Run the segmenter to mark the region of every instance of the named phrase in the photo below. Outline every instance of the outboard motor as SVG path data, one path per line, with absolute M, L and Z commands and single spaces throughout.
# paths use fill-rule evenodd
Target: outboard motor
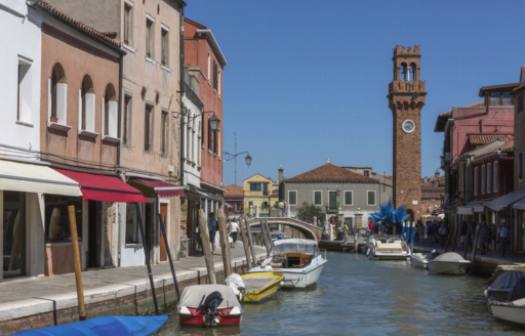
M 221 293 L 217 291 L 214 291 L 207 296 L 203 296 L 200 303 L 198 308 L 204 315 L 204 322 L 206 326 L 214 326 L 219 322 L 217 318 L 218 314 L 217 308 L 219 307 L 223 300 Z

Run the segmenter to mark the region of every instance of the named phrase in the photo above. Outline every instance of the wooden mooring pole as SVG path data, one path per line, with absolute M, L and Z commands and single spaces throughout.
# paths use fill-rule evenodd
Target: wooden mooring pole
M 254 250 L 253 242 L 253 238 L 250 226 L 246 217 L 244 217 L 244 221 L 246 229 L 248 244 L 250 249 L 250 253 L 252 258 L 252 265 L 256 265 L 257 263 L 256 256 Z
M 240 218 L 239 221 L 239 225 L 242 243 L 243 243 L 243 247 L 245 252 L 246 260 L 246 264 L 248 269 L 254 266 L 252 263 L 252 259 L 251 257 L 248 239 L 248 235 L 246 231 L 246 227 L 244 222 L 244 218 Z
M 149 243 L 146 238 L 145 229 L 146 222 L 143 219 L 141 208 L 138 204 L 136 204 L 139 221 L 138 225 L 142 243 L 144 251 L 145 258 L 145 262 L 147 267 L 147 271 L 150 284 L 151 291 L 156 315 L 159 315 L 159 310 L 154 281 L 153 276 L 151 265 L 150 254 Z M 144 221 L 144 227 L 143 223 Z
M 199 228 L 202 244 L 208 276 L 209 284 L 215 284 L 217 283 L 214 265 L 213 255 L 212 254 L 209 235 L 208 230 L 207 220 L 205 217 L 204 211 L 201 208 L 199 211 Z
M 218 223 L 220 234 L 220 239 L 222 255 L 224 274 L 225 278 L 231 274 L 232 274 L 231 255 L 229 240 L 229 236 L 227 230 L 225 215 L 223 209 L 221 208 L 218 213 Z
M 81 266 L 80 253 L 79 249 L 75 206 L 70 204 L 68 207 L 68 213 L 70 232 L 72 245 L 73 255 L 74 268 L 76 284 L 79 318 L 81 321 L 86 319 L 86 313 L 84 301 L 83 280 L 82 282 Z
M 269 227 L 267 221 L 263 221 L 260 223 L 261 227 L 261 233 L 267 254 L 268 257 L 270 254 L 272 242 L 271 244 L 271 235 L 269 229 Z
M 159 224 L 163 238 L 166 249 L 167 254 L 171 272 L 174 284 L 174 286 L 177 296 L 177 300 L 181 299 L 180 298 L 180 292 L 176 276 L 176 274 L 172 257 L 171 250 L 169 245 L 169 241 L 167 236 L 167 232 L 166 225 L 162 218 L 160 213 L 157 213 Z

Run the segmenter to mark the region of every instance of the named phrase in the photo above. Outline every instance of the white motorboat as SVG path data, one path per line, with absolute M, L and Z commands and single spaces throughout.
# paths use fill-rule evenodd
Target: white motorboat
M 446 252 L 436 257 L 428 262 L 428 268 L 429 272 L 433 274 L 452 275 L 464 275 L 471 263 L 470 261 L 465 259 L 459 254 L 455 252 Z
M 503 320 L 519 324 L 525 325 L 525 272 L 519 271 L 505 271 L 498 276 L 491 285 L 487 288 L 486 293 L 488 300 L 489 309 L 494 317 Z
M 401 237 L 393 236 L 379 236 L 371 235 L 368 242 L 368 246 L 367 255 L 371 258 L 381 260 L 406 260 L 410 255 L 410 249 L 408 245 Z
M 264 261 L 261 265 L 250 269 L 250 272 L 271 271 L 282 273 L 284 277 L 282 288 L 306 288 L 316 284 L 327 261 L 325 256 L 319 252 L 317 241 L 305 239 L 282 239 L 274 242 L 271 251 L 271 256 Z

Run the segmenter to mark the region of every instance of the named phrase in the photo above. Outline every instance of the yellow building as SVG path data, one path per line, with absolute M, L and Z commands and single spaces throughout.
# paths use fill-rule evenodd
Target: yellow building
M 275 187 L 272 179 L 264 176 L 260 174 L 256 174 L 244 180 L 243 184 L 244 196 L 244 214 L 253 217 L 257 216 L 262 217 L 270 217 L 271 209 L 275 204 L 278 199 L 275 193 Z

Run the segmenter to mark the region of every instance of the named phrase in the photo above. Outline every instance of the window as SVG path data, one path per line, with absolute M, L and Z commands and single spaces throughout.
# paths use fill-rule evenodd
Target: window
M 146 52 L 146 57 L 152 59 L 153 59 L 154 55 L 154 22 L 151 18 L 146 18 L 146 44 L 145 48 Z
M 213 138 L 213 153 L 218 154 L 219 150 L 218 146 L 219 142 L 219 137 L 218 132 L 219 132 L 217 128 L 216 130 L 212 130 Z
M 353 192 L 351 191 L 345 191 L 345 205 L 353 205 Z
M 132 101 L 132 97 L 128 95 L 125 95 L 124 98 L 123 122 L 123 127 L 122 132 L 123 130 L 122 139 L 124 144 L 130 144 L 131 127 L 131 123 Z
M 474 196 L 477 196 L 479 193 L 479 167 L 477 166 L 475 167 L 474 168 Z
M 150 151 L 151 149 L 152 144 L 153 126 L 153 105 L 147 104 L 146 104 L 145 108 L 144 135 L 144 150 L 146 151 Z
M 328 192 L 329 202 L 329 209 L 336 209 L 338 208 L 337 199 L 337 192 L 335 191 L 330 191 Z
M 518 165 L 518 175 L 520 180 L 524 179 L 523 178 L 523 152 L 521 152 L 519 156 Z
M 211 124 L 211 118 L 208 118 L 207 129 L 207 144 L 208 150 L 211 150 L 213 145 L 212 131 Z
M 498 173 L 499 167 L 499 161 L 494 161 L 493 164 L 493 192 L 497 193 L 498 191 L 499 193 L 499 171 Z
M 207 63 L 207 77 L 208 81 L 211 81 L 211 58 L 210 54 L 208 54 Z
M 367 205 L 372 206 L 376 205 L 376 192 L 374 191 L 367 191 Z
M 481 167 L 481 193 L 483 196 L 486 192 L 486 167 L 484 163 Z
M 124 44 L 129 45 L 127 46 L 132 46 L 133 42 L 133 8 L 130 4 L 126 3 L 124 3 L 124 23 L 123 40 Z
M 60 64 L 56 64 L 53 68 L 51 76 L 48 83 L 48 112 L 51 123 L 56 123 L 66 125 L 67 101 L 67 86 L 65 74 L 63 68 Z
M 262 191 L 262 183 L 260 183 L 256 182 L 258 183 L 250 183 L 250 191 Z
M 169 67 L 169 32 L 166 28 L 161 28 L 161 65 L 166 66 L 164 67 Z
M 197 156 L 197 163 L 200 167 L 201 161 L 201 154 L 200 145 L 202 142 L 201 123 L 201 121 L 199 120 L 197 129 L 198 131 L 198 136 L 196 144 L 195 144 Z
M 487 179 L 486 183 L 487 187 L 487 193 L 491 193 L 492 191 L 492 163 L 489 163 L 488 162 L 486 170 L 487 169 L 486 175 Z
M 322 205 L 322 192 L 320 191 L 314 191 L 314 205 Z
M 69 228 L 68 211 L 68 205 L 75 205 L 77 226 L 79 241 L 82 237 L 82 206 L 80 198 L 48 195 L 45 195 L 45 234 L 46 242 L 64 242 L 71 241 L 71 237 Z
M 408 73 L 407 80 L 409 81 L 413 81 L 415 80 L 416 70 L 416 65 L 413 63 L 411 63 L 408 69 Z
M 19 56 L 18 65 L 17 106 L 17 120 L 26 123 L 32 123 L 32 73 L 31 69 L 32 61 L 23 57 Z
M 168 140 L 168 129 L 169 125 L 168 112 L 164 111 L 162 111 L 161 122 L 161 153 L 162 157 L 167 155 Z
M 288 194 L 288 204 L 291 205 L 296 205 L 297 201 L 297 192 L 295 191 L 289 191 Z
M 138 209 L 139 205 L 135 203 L 127 203 L 126 210 L 126 220 L 125 243 L 128 244 L 140 244 L 140 241 L 139 224 L 140 226 Z
M 222 92 L 221 93 L 222 89 L 222 73 L 220 70 L 218 73 L 218 95 L 221 96 Z
M 400 80 L 402 81 L 406 81 L 408 77 L 408 72 L 407 65 L 406 63 L 402 63 L 400 67 Z
M 26 226 L 26 210 L 25 193 L 17 192 L 3 191 L 3 243 L 3 255 L 4 261 L 3 266 L 4 276 L 9 277 L 19 276 L 24 274 L 26 269 L 26 239 L 24 231 L 30 228 Z
M 104 136 L 112 138 L 118 138 L 118 104 L 116 96 L 116 92 L 112 84 L 107 84 L 104 97 Z
M 93 132 L 95 131 L 95 94 L 92 81 L 90 77 L 87 74 L 83 79 L 80 91 L 80 130 L 83 130 Z
M 213 87 L 216 91 L 218 88 L 218 66 L 216 62 L 213 62 Z

